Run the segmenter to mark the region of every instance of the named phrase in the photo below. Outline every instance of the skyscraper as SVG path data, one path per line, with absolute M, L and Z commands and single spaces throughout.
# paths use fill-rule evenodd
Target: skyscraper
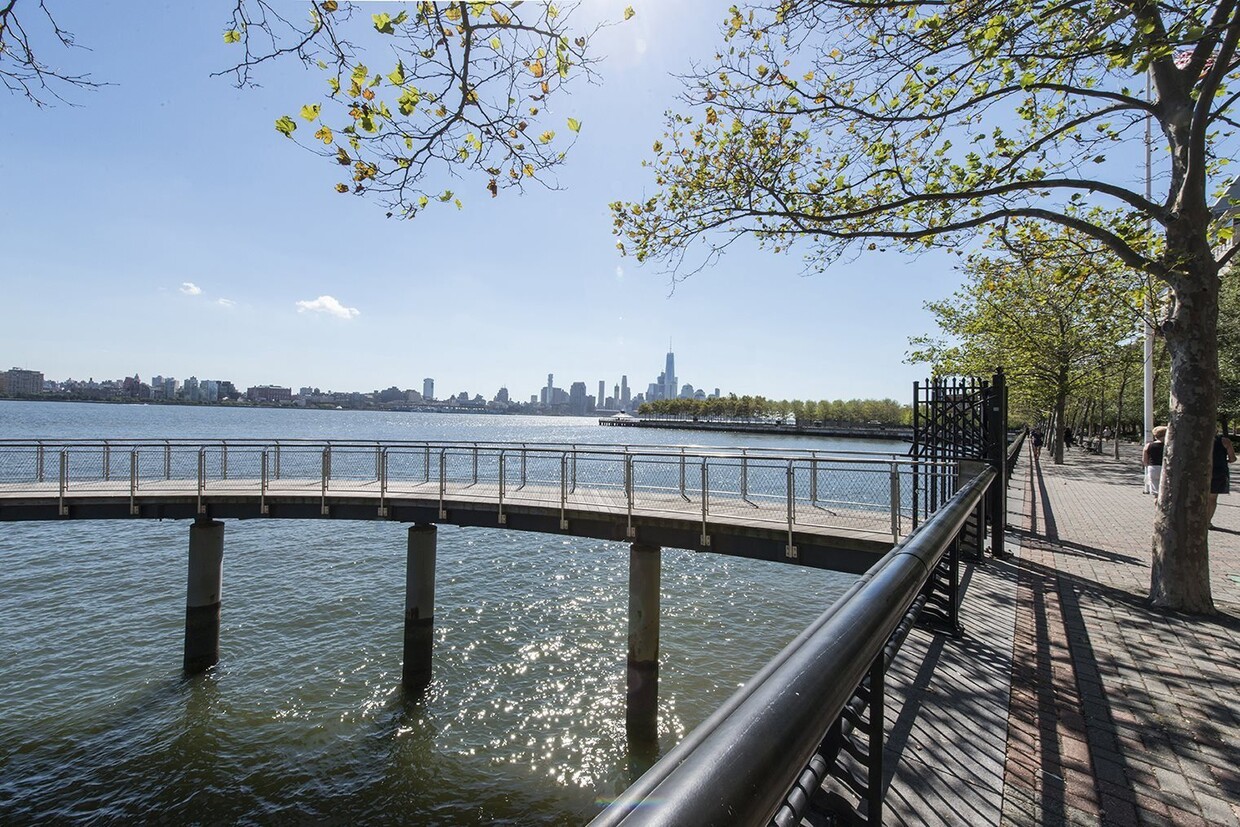
M 606 398 L 605 393 L 605 384 L 604 380 L 599 380 L 598 385 L 598 394 L 596 398 L 596 407 L 604 407 Z
M 627 375 L 622 375 L 620 390 L 620 405 L 622 409 L 627 411 L 630 405 L 631 400 L 630 391 L 627 380 Z
M 423 392 L 422 394 L 424 401 L 434 401 L 434 380 L 431 378 L 425 378 L 423 384 Z
M 663 398 L 668 399 L 673 399 L 677 398 L 677 378 L 675 374 L 674 359 L 674 353 L 669 350 L 666 357 L 666 365 L 663 380 Z
M 544 404 L 549 405 L 547 406 L 554 404 L 554 377 L 552 373 L 549 373 L 547 377 L 547 384 L 544 396 Z

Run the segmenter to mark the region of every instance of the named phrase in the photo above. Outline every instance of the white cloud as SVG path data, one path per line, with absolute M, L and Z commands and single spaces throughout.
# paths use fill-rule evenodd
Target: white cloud
M 194 296 L 199 295 L 203 292 L 201 288 L 191 282 L 183 282 L 179 289 L 184 294 Z
M 232 307 L 236 305 L 236 301 L 226 298 L 221 298 L 216 301 L 220 306 L 227 307 Z
M 335 297 L 324 295 L 312 301 L 297 301 L 296 306 L 299 313 L 310 312 L 326 313 L 344 319 L 351 319 L 361 314 L 358 309 L 344 306 Z

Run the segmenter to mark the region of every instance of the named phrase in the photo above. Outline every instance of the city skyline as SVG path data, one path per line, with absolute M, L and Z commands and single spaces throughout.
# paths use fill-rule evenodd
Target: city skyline
M 661 111 L 674 103 L 689 56 L 716 48 L 713 22 L 726 19 L 729 4 L 695 0 L 681 4 L 634 2 L 634 18 L 599 33 L 600 81 L 556 102 L 555 119 L 576 118 L 581 132 L 552 185 L 492 196 L 447 179 L 465 204 L 428 210 L 412 221 L 387 220 L 375 204 L 333 191 L 337 171 L 283 138 L 273 124 L 320 94 L 321 76 L 293 62 L 264 65 L 257 88 L 239 90 L 212 75 L 236 56 L 223 41 L 219 9 L 195 4 L 119 11 L 89 3 L 64 9 L 59 21 L 84 47 L 47 56 L 110 85 L 71 95 L 72 104 L 35 109 L 17 96 L 0 96 L 0 137 L 9 151 L 0 163 L 11 192 L 21 193 L 22 207 L 0 223 L 7 316 L 0 334 L 0 359 L 59 377 L 122 377 L 141 370 L 230 377 L 240 385 L 280 382 L 336 387 L 411 387 L 432 375 L 442 391 L 502 387 L 527 400 L 547 371 L 595 384 L 628 375 L 634 393 L 645 392 L 672 335 L 677 357 L 696 381 L 770 397 L 902 397 L 927 368 L 903 364 L 909 337 L 936 329 L 923 302 L 942 299 L 960 284 L 952 256 L 932 251 L 916 259 L 864 253 L 810 278 L 799 254 L 775 255 L 743 240 L 705 271 L 681 280 L 616 252 L 608 201 L 639 197 L 649 184 L 640 165 L 663 130 Z M 620 19 L 627 2 L 599 1 L 577 9 L 582 18 Z M 140 50 L 125 47 L 134 37 L 155 32 Z M 687 29 L 676 24 L 689 16 L 703 23 Z

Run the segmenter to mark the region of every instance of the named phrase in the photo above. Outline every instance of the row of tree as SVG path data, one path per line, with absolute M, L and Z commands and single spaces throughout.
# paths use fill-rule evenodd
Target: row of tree
M 868 424 L 889 426 L 908 425 L 911 421 L 911 408 L 894 400 L 769 400 L 760 396 L 731 396 L 703 399 L 666 399 L 643 403 L 637 411 L 642 415 L 674 416 L 704 420 L 793 420 L 798 426 L 827 423 Z

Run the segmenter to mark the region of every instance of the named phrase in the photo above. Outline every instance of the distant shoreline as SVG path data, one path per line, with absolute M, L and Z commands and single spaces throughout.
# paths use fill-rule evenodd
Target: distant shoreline
M 913 437 L 913 430 L 910 426 L 828 425 L 808 425 L 804 426 L 764 422 L 740 422 L 682 419 L 655 419 L 635 417 L 623 419 L 612 417 L 598 419 L 601 426 L 653 428 L 710 431 L 723 431 L 800 436 L 842 437 L 911 442 Z

